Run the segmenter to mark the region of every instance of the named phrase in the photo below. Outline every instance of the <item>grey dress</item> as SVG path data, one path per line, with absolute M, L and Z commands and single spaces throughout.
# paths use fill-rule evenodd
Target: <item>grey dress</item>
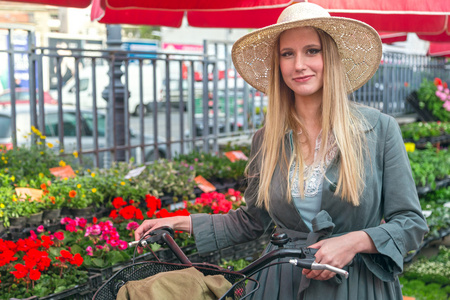
M 357 254 L 350 266 L 345 267 L 349 273 L 349 279 L 343 279 L 337 276 L 327 281 L 307 280 L 301 273 L 301 269 L 285 263 L 265 270 L 254 276 L 262 284 L 251 299 L 356 299 L 373 300 L 386 299 L 403 299 L 397 275 L 403 271 L 403 258 L 408 251 L 417 249 L 428 229 L 421 210 L 407 155 L 398 125 L 395 119 L 371 108 L 356 106 L 367 122 L 366 134 L 369 156 L 365 161 L 366 177 L 364 190 L 360 200 L 360 206 L 355 207 L 334 195 L 335 187 L 338 178 L 339 156 L 338 154 L 326 171 L 326 176 L 330 181 L 324 180 L 322 187 L 322 198 L 320 211 L 312 221 L 312 231 L 306 226 L 294 204 L 287 201 L 287 184 L 286 177 L 280 170 L 280 165 L 276 168 L 270 188 L 270 214 L 264 209 L 255 206 L 258 183 L 258 177 L 249 178 L 249 184 L 245 193 L 246 207 L 231 211 L 225 215 L 214 215 L 202 214 L 192 215 L 193 229 L 199 253 L 212 251 L 258 238 L 266 231 L 273 221 L 278 230 L 287 232 L 294 240 L 285 247 L 300 247 L 310 245 L 318 240 L 340 235 L 353 231 L 364 230 L 372 239 L 378 252 L 377 254 Z M 262 142 L 262 129 L 255 134 L 252 143 L 252 157 Z M 276 248 L 272 245 L 268 245 L 264 253 Z M 290 156 L 290 146 L 286 145 L 286 156 Z M 380 224 L 384 217 L 385 223 Z

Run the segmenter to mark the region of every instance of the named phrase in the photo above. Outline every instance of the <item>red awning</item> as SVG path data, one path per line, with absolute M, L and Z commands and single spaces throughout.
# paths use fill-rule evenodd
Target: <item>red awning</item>
M 443 56 L 450 57 L 450 42 L 446 43 L 441 43 L 431 42 L 430 45 L 428 52 L 428 55 L 433 56 Z
M 9 0 L 7 1 L 17 2 L 28 3 L 37 4 L 50 5 L 63 7 L 84 8 L 88 7 L 91 3 L 91 0 Z
M 94 0 L 94 5 L 104 9 L 104 15 L 102 19 L 98 14 L 93 17 L 104 23 L 121 23 L 124 19 L 118 12 L 128 11 L 131 17 L 124 23 L 131 24 L 156 25 L 157 21 L 153 20 L 151 11 L 156 10 L 160 12 L 173 11 L 186 13 L 189 25 L 199 27 L 244 28 L 258 28 L 275 23 L 278 16 L 283 8 L 297 1 L 283 0 L 233 0 L 221 1 L 199 0 L 195 1 L 179 0 L 166 1 L 156 0 Z M 357 19 L 366 22 L 379 31 L 400 32 L 413 32 L 421 34 L 433 35 L 444 33 L 449 24 L 450 6 L 450 0 L 400 0 L 396 1 L 388 0 L 369 1 L 353 0 L 307 0 L 327 9 L 332 15 Z M 184 14 L 171 14 L 169 19 L 162 23 L 181 24 L 181 19 Z
M 393 44 L 391 43 L 406 41 L 407 39 L 407 33 L 403 32 L 378 32 L 382 41 L 382 43 L 389 44 Z

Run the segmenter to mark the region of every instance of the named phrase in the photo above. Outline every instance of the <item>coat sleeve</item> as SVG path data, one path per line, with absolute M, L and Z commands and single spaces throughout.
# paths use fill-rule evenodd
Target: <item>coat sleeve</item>
M 404 257 L 409 251 L 417 249 L 422 241 L 424 236 L 429 231 L 421 209 L 414 181 L 412 176 L 410 164 L 404 145 L 400 129 L 396 121 L 392 117 L 388 117 L 387 126 L 384 144 L 382 187 L 382 202 L 385 223 L 373 228 L 368 228 L 364 230 L 372 239 L 378 252 L 377 254 L 361 254 L 362 258 L 369 269 L 378 277 L 384 281 L 392 281 L 399 274 L 403 271 L 403 263 Z
M 258 184 L 259 184 L 258 167 L 258 158 L 257 153 L 262 141 L 263 130 L 259 130 L 255 134 L 252 141 L 250 160 L 250 164 L 255 166 L 254 171 L 250 168 L 248 179 L 248 186 L 243 195 L 247 205 L 236 210 L 231 210 L 226 214 L 218 214 L 214 215 L 204 214 L 195 214 L 191 215 L 194 235 L 197 248 L 200 253 L 210 252 L 236 244 L 242 243 L 259 238 L 269 227 L 271 223 L 271 218 L 266 210 L 256 206 Z

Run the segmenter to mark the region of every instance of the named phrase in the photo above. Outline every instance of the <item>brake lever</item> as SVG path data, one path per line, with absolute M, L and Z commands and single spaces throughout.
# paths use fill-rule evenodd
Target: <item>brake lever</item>
M 135 241 L 128 243 L 128 247 L 136 247 L 134 246 L 144 247 L 148 245 L 148 244 L 157 243 L 163 243 L 165 242 L 161 238 L 163 234 L 168 234 L 173 237 L 174 235 L 174 230 L 170 227 L 166 226 L 156 229 L 149 233 L 150 237 L 146 238 L 147 239 L 142 239 L 138 241 Z

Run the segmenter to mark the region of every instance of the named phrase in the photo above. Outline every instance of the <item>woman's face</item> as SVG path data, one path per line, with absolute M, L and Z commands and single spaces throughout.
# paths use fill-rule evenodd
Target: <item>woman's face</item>
M 321 96 L 323 84 L 323 62 L 321 42 L 317 33 L 313 28 L 302 27 L 286 30 L 280 36 L 279 63 L 283 79 L 287 86 L 295 93 L 296 97 L 302 97 Z

